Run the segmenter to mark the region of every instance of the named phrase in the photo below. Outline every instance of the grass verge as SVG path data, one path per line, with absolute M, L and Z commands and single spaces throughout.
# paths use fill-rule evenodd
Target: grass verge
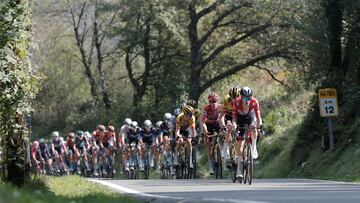
M 66 202 L 77 203 L 89 203 L 93 202 L 110 203 L 120 202 L 125 203 L 132 203 L 137 202 L 134 198 L 128 197 L 114 192 L 106 187 L 103 187 L 95 183 L 88 182 L 83 178 L 76 176 L 67 176 L 63 177 L 44 177 L 38 178 L 25 185 L 23 188 L 19 188 L 6 184 L 0 184 L 0 203 L 51 203 L 62 203 Z

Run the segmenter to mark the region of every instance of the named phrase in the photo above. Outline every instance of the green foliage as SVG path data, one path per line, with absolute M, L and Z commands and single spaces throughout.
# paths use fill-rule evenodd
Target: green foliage
M 28 133 L 23 122 L 23 116 L 31 112 L 31 102 L 35 97 L 40 86 L 38 82 L 40 77 L 34 74 L 30 63 L 28 51 L 30 46 L 31 25 L 30 18 L 30 9 L 27 1 L 13 1 L 5 0 L 0 3 L 0 86 L 1 95 L 0 96 L 0 133 L 1 149 L 7 155 L 4 160 L 7 167 L 7 176 L 3 178 L 16 184 L 20 184 L 24 182 L 28 173 L 25 169 L 24 139 L 26 138 Z

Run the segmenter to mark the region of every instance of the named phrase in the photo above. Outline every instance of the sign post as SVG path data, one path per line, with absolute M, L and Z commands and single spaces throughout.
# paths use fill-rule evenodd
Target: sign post
M 328 122 L 326 123 L 328 124 L 329 140 L 330 150 L 334 149 L 333 128 L 332 117 L 334 117 L 338 116 L 339 112 L 338 106 L 336 89 L 330 88 L 326 88 L 328 89 L 319 89 L 319 100 L 320 116 L 326 118 L 327 118 Z

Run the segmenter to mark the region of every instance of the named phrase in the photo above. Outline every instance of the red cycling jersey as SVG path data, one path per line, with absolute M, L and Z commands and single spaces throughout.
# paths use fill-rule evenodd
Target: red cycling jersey
M 102 139 L 102 143 L 107 143 L 111 138 L 115 139 L 115 132 L 107 131 L 106 131 Z
M 104 130 L 102 134 L 99 130 L 97 130 L 93 132 L 93 137 L 98 143 L 101 139 L 102 140 L 106 133 L 106 130 L 105 132 Z
M 233 109 L 232 113 L 233 118 L 237 119 L 238 114 L 243 115 L 250 115 L 250 116 L 254 113 L 255 113 L 257 121 L 259 122 L 261 118 L 260 117 L 260 110 L 259 103 L 256 98 L 251 97 L 249 101 L 246 101 L 246 104 L 250 105 L 249 106 L 247 109 L 245 106 L 244 108 L 242 98 L 244 97 L 238 97 L 233 103 Z
M 216 104 L 213 106 L 209 104 L 207 104 L 203 109 L 202 120 L 204 123 L 212 125 L 217 123 L 216 122 L 218 121 L 220 113 L 222 110 L 222 106 L 220 104 Z
M 69 138 L 66 142 L 66 146 L 70 148 L 72 148 L 74 146 L 74 142 L 70 139 Z

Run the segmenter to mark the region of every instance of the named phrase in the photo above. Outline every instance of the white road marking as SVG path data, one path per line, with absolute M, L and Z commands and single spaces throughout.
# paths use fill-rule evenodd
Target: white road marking
M 187 202 L 185 201 L 191 201 L 192 203 L 191 199 L 188 199 L 179 197 L 175 197 L 159 195 L 149 194 L 135 190 L 109 182 L 103 180 L 91 179 L 86 179 L 92 182 L 97 182 L 95 183 L 101 184 L 120 191 L 126 193 L 137 195 L 145 197 L 149 197 L 162 199 L 166 199 L 183 200 L 178 202 L 177 203 Z M 243 200 L 226 199 L 222 199 L 212 198 L 206 199 L 200 198 L 202 199 L 196 199 L 194 200 L 207 201 L 225 202 L 238 203 L 272 203 L 270 202 L 259 201 Z

